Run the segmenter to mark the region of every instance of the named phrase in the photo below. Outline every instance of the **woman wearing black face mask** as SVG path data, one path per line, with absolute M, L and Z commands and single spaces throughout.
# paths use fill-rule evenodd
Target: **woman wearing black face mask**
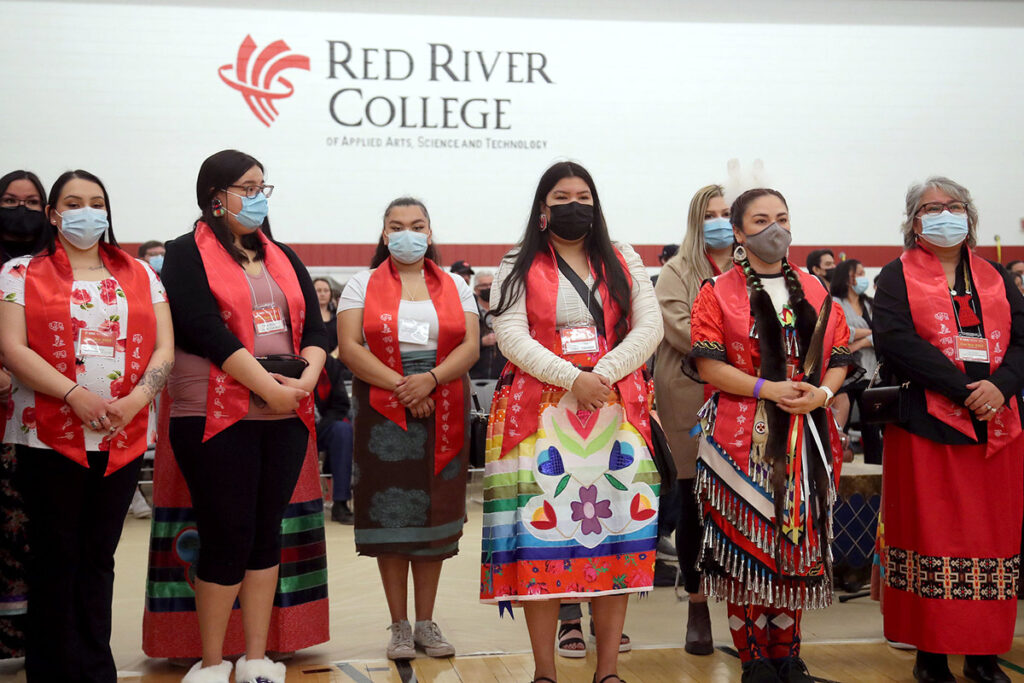
M 582 166 L 567 161 L 550 167 L 540 179 L 527 229 L 518 247 L 504 258 L 492 287 L 493 325 L 500 349 L 510 362 L 498 383 L 492 404 L 485 474 L 485 520 L 481 596 L 483 602 L 523 605 L 533 648 L 536 681 L 555 681 L 554 645 L 560 600 L 590 600 L 597 644 L 596 683 L 619 683 L 616 668 L 629 593 L 651 590 L 656 543 L 659 478 L 650 451 L 649 386 L 640 371 L 663 337 L 661 312 L 642 261 L 627 244 L 611 243 L 592 178 Z
M 0 617 L 0 660 L 24 656 L 24 620 L 27 609 L 26 566 L 28 555 L 24 502 L 16 480 L 17 465 L 14 445 L 4 444 L 0 448 L 0 515 L 7 521 L 0 532 L 0 540 L 7 555 L 0 564 L 0 604 L 5 605 L 4 616 Z M 46 201 L 46 193 L 39 178 L 31 172 L 18 169 L 0 178 L 0 265 L 11 258 L 32 254 L 42 249 L 48 241 L 50 230 L 43 211 Z M 11 385 L 10 376 L 0 365 L 0 418 L 6 417 Z M 2 443 L 6 424 L 6 419 L 0 419 L 0 443 Z

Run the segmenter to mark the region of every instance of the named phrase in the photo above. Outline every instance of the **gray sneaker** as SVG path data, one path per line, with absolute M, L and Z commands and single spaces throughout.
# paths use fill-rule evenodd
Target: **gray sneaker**
M 414 640 L 416 646 L 422 648 L 429 657 L 449 657 L 455 655 L 455 648 L 446 640 L 437 624 L 432 620 L 416 622 Z
M 391 638 L 386 651 L 387 658 L 391 660 L 406 659 L 414 659 L 416 656 L 411 624 L 406 620 L 394 623 L 389 626 L 391 633 Z

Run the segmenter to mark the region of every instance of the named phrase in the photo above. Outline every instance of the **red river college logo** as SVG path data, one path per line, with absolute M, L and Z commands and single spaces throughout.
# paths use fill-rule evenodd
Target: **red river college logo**
M 268 127 L 278 114 L 273 101 L 290 97 L 294 91 L 293 83 L 278 74 L 284 69 L 295 68 L 310 71 L 310 58 L 302 55 L 290 53 L 290 47 L 282 40 L 278 40 L 265 47 L 253 58 L 258 46 L 248 34 L 239 47 L 235 64 L 227 64 L 219 68 L 218 72 L 221 79 L 228 85 L 241 93 L 246 103 L 259 121 Z M 227 74 L 234 67 L 234 80 Z

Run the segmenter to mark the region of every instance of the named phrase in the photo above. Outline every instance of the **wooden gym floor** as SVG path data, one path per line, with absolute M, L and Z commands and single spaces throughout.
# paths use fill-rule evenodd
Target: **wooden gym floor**
M 398 665 L 383 659 L 389 619 L 374 560 L 355 556 L 352 528 L 328 522 L 329 586 L 331 605 L 331 640 L 299 653 L 288 661 L 289 681 L 296 683 L 408 683 L 412 681 L 446 683 L 530 682 L 532 662 L 527 632 L 519 610 L 515 619 L 498 619 L 497 608 L 477 602 L 482 505 L 478 485 L 471 488 L 468 520 L 459 556 L 447 561 L 441 578 L 435 618 L 460 655 L 452 659 L 434 660 L 424 657 Z M 628 683 L 660 683 L 692 681 L 739 681 L 739 662 L 732 654 L 724 603 L 711 605 L 713 628 L 718 652 L 706 658 L 687 655 L 682 648 L 687 606 L 670 588 L 657 588 L 643 599 L 631 598 L 626 626 L 635 650 L 620 657 L 620 673 Z M 882 639 L 882 620 L 876 603 L 864 598 L 805 613 L 803 624 L 803 654 L 811 672 L 818 680 L 851 683 L 874 681 L 912 681 L 913 653 L 889 648 Z M 112 646 L 120 672 L 118 680 L 127 683 L 178 683 L 185 671 L 163 660 L 149 660 L 141 651 L 141 629 L 150 520 L 127 519 L 117 555 Z M 587 659 L 559 659 L 559 683 L 589 683 L 595 662 L 591 642 Z M 1024 681 L 1024 637 L 1017 637 L 1013 650 L 1003 656 L 1004 668 L 1014 681 Z M 17 662 L 0 662 L 0 681 L 22 682 L 26 679 Z M 963 659 L 953 657 L 950 668 L 959 676 Z M 1017 636 L 1024 636 L 1024 617 L 1018 617 Z

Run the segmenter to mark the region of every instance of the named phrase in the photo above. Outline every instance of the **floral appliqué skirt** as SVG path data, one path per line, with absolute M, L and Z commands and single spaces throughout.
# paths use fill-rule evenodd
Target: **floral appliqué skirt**
M 651 590 L 657 540 L 657 514 L 660 485 L 656 467 L 642 436 L 625 419 L 620 401 L 611 399 L 597 413 L 579 413 L 573 393 L 545 384 L 539 409 L 539 430 L 501 458 L 501 440 L 513 373 L 506 373 L 496 388 L 488 427 L 484 487 L 484 508 L 480 600 L 489 603 L 555 598 L 576 601 L 598 596 Z

